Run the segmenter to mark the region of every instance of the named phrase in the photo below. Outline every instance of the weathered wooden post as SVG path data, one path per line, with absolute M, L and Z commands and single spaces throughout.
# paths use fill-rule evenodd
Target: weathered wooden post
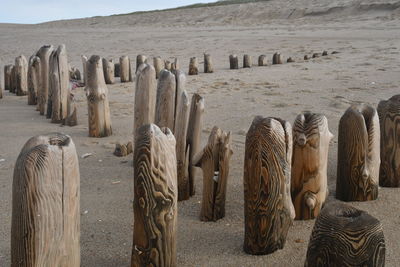
M 5 65 L 4 68 L 4 90 L 12 91 L 11 87 L 12 83 L 12 69 L 15 67 L 12 65 Z
M 11 267 L 30 266 L 63 266 L 80 267 L 80 179 L 78 159 L 74 143 L 69 135 L 56 133 L 43 136 L 37 136 L 29 139 L 22 149 L 17 160 L 14 172 L 12 190 L 12 215 L 11 238 Z
M 380 157 L 380 128 L 378 115 L 376 109 L 371 106 L 364 104 L 354 105 L 348 108 L 340 120 L 339 126 L 338 147 L 338 157 L 337 174 L 336 195 L 337 199 L 344 201 L 362 201 L 373 200 L 378 197 L 378 188 Z
M 267 59 L 266 55 L 260 55 L 258 59 L 258 66 L 266 66 L 267 64 Z
M 48 99 L 49 83 L 49 62 L 50 56 L 54 48 L 52 45 L 47 45 L 43 46 L 38 50 L 37 55 L 40 59 L 41 73 L 41 86 L 39 90 L 38 91 L 38 103 L 40 115 L 44 115 L 47 114 L 47 103 Z
M 114 76 L 116 77 L 120 77 L 120 63 L 118 62 L 114 64 Z
M 11 88 L 10 92 L 15 94 L 16 92 L 16 86 L 17 82 L 16 73 L 16 68 L 13 64 L 13 66 L 11 70 Z
M 309 60 L 309 56 L 307 55 L 305 55 L 304 58 L 304 60 Z
M 136 60 L 136 72 L 134 73 L 137 73 L 138 69 L 141 64 L 147 63 L 147 57 L 143 55 L 137 55 Z
M 134 224 L 133 243 L 131 263 L 132 267 L 150 266 L 169 267 L 173 267 L 177 266 L 176 257 L 177 257 L 176 244 L 177 220 L 178 216 L 177 202 L 177 169 L 175 149 L 175 138 L 169 129 L 165 128 L 161 130 L 154 124 L 147 124 L 138 129 L 138 134 L 135 141 L 134 158 Z
M 310 237 L 305 264 L 304 267 L 341 266 L 362 266 L 381 267 L 385 266 L 385 239 L 380 221 L 370 215 L 366 212 L 342 203 L 336 202 L 327 204 L 322 210 L 316 221 Z
M 72 88 L 69 92 L 68 96 L 67 109 L 67 117 L 64 119 L 63 124 L 69 126 L 75 126 L 78 124 L 77 117 L 77 110 L 75 102 L 74 94 L 71 92 Z
M 69 72 L 70 80 L 72 80 L 81 81 L 82 77 L 80 71 L 75 67 L 71 67 L 69 68 Z
M 333 137 L 329 130 L 327 118 L 320 114 L 306 112 L 297 116 L 293 126 L 293 151 L 291 177 L 291 195 L 296 213 L 296 219 L 306 220 L 316 218 L 320 211 L 328 195 L 327 167 L 329 144 Z
M 120 62 L 120 78 L 121 82 L 128 82 L 130 79 L 130 61 L 128 56 L 121 56 L 119 60 Z
M 290 57 L 287 59 L 287 63 L 292 63 L 296 61 L 291 57 Z
M 272 64 L 283 64 L 283 58 L 281 54 L 279 53 L 274 53 L 272 61 Z
M 239 64 L 238 57 L 235 53 L 234 55 L 230 55 L 229 58 L 230 65 L 230 69 L 239 69 Z
M 85 88 L 88 104 L 88 112 L 89 134 L 90 137 L 103 137 L 110 136 L 112 133 L 109 104 L 108 99 L 108 90 L 104 78 L 101 57 L 97 55 L 93 55 L 87 62 L 87 85 Z
M 329 53 L 325 50 L 322 52 L 322 56 L 327 56 L 328 54 Z
M 258 115 L 253 121 L 246 136 L 244 170 L 244 198 L 245 220 L 245 229 L 244 252 L 251 254 L 260 255 L 272 253 L 278 249 L 282 249 L 285 243 L 288 230 L 295 216 L 295 214 L 290 194 L 290 175 L 292 151 L 292 131 L 290 123 L 279 119 L 269 118 L 264 118 Z
M 400 159 L 399 155 L 400 149 L 400 144 L 398 140 L 400 140 L 400 134 L 397 127 L 400 122 L 400 95 L 395 95 L 386 101 L 380 101 L 377 110 L 379 116 L 380 124 L 381 141 L 380 142 L 380 152 L 381 162 L 379 176 L 379 182 L 380 186 L 389 187 L 400 187 L 400 171 L 399 173 Z
M 174 120 L 174 127 L 175 128 L 171 129 L 174 134 L 177 126 L 176 127 L 177 124 L 176 119 L 178 107 L 180 105 L 179 101 L 181 101 L 182 93 L 184 90 L 185 92 L 186 84 L 186 76 L 184 71 L 177 69 L 174 73 L 176 81 L 175 101 Z
M 153 65 L 155 70 L 156 78 L 157 79 L 159 78 L 159 74 L 160 72 L 163 68 L 163 63 L 160 57 L 154 57 L 153 60 Z
M 88 59 L 85 55 L 81 55 L 82 65 L 82 74 L 83 74 L 82 76 L 84 85 L 86 85 L 87 81 L 87 63 Z
M 173 63 L 171 63 L 171 72 L 176 72 L 174 71 L 179 70 L 179 62 L 178 58 L 175 58 Z
M 173 131 L 174 127 L 175 111 L 176 89 L 176 79 L 174 74 L 167 70 L 162 70 L 158 81 L 157 90 L 156 110 L 155 119 L 155 124 L 160 127 L 166 127 Z
M 252 57 L 249 55 L 245 54 L 243 58 L 243 68 L 251 68 L 252 66 Z
M 190 57 L 189 70 L 188 74 L 191 75 L 198 75 L 198 61 L 196 57 L 192 57 L 191 59 Z
M 313 53 L 312 58 L 317 58 L 321 55 L 319 53 Z
M 108 60 L 105 58 L 102 59 L 102 60 L 104 76 L 106 84 L 113 84 L 115 80 L 114 68 L 114 64 L 112 60 Z
M 27 95 L 28 91 L 28 63 L 26 57 L 23 55 L 19 55 L 15 60 L 15 65 L 16 85 L 16 95 L 18 96 L 22 96 Z
M 28 105 L 37 105 L 38 103 L 37 98 L 38 100 L 38 93 L 40 89 L 42 80 L 41 77 L 41 65 L 40 58 L 36 56 L 32 56 L 30 59 L 29 63 L 28 72 Z
M 204 57 L 204 73 L 212 73 L 214 72 L 213 67 L 212 59 L 210 54 L 206 54 L 205 52 Z
M 201 167 L 203 171 L 203 190 L 202 203 L 200 215 L 200 219 L 203 221 L 217 221 L 225 216 L 225 206 L 227 183 L 229 172 L 229 164 L 232 153 L 230 132 L 226 133 L 216 126 L 214 126 L 209 137 L 207 145 L 205 146 L 203 150 L 196 154 L 193 160 L 193 164 L 198 167 Z
M 164 69 L 171 71 L 171 62 L 167 60 L 164 60 Z

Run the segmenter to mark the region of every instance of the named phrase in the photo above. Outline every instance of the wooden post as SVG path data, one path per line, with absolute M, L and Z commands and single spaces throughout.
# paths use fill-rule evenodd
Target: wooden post
M 5 65 L 4 68 L 4 90 L 12 91 L 11 87 L 12 83 L 12 69 L 15 67 L 12 65 Z
M 144 55 L 137 55 L 136 60 L 136 72 L 134 73 L 137 73 L 138 69 L 141 64 L 147 63 L 147 57 Z
M 185 91 L 186 85 L 186 76 L 184 71 L 180 70 L 176 70 L 174 74 L 175 75 L 176 83 L 175 101 L 175 105 L 174 116 L 175 117 L 174 122 L 174 128 L 170 130 L 174 133 L 175 133 L 176 125 L 177 124 L 176 119 L 177 114 L 178 110 L 178 107 L 182 98 L 182 92 Z
M 167 267 L 173 267 L 177 266 L 176 236 L 178 212 L 177 205 L 177 176 L 175 146 L 175 138 L 169 129 L 165 128 L 161 130 L 154 124 L 147 124 L 138 129 L 138 134 L 135 141 L 134 158 L 134 224 L 133 243 L 131 263 L 132 267 L 150 266 Z
M 15 94 L 16 92 L 16 86 L 17 82 L 16 75 L 16 68 L 14 64 L 11 70 L 11 90 L 10 92 Z
M 77 110 L 75 102 L 74 94 L 70 91 L 68 96 L 67 109 L 67 117 L 64 119 L 63 124 L 66 125 L 71 126 L 75 126 L 78 124 L 77 117 Z
M 176 79 L 174 74 L 167 70 L 162 70 L 158 81 L 157 90 L 156 110 L 155 119 L 155 124 L 161 127 L 168 127 L 172 132 L 174 128 L 175 110 L 176 86 Z
M 229 172 L 229 164 L 232 153 L 230 132 L 226 133 L 216 126 L 214 126 L 209 137 L 208 142 L 204 149 L 197 154 L 196 155 L 193 160 L 193 165 L 202 168 L 203 172 L 203 190 L 202 203 L 200 215 L 200 219 L 203 221 L 217 221 L 225 216 L 225 206 L 227 183 Z
M 253 121 L 246 136 L 244 170 L 244 198 L 245 220 L 245 231 L 244 250 L 246 253 L 258 255 L 268 254 L 284 247 L 287 234 L 295 214 L 290 195 L 290 175 L 292 151 L 292 131 L 290 123 L 279 119 L 269 118 L 264 118 L 258 115 Z
M 37 99 L 38 97 L 38 93 L 40 89 L 42 80 L 41 77 L 41 65 L 40 58 L 36 56 L 32 56 L 30 59 L 29 63 L 28 72 L 28 105 L 37 105 L 38 103 Z
M 321 55 L 319 53 L 313 53 L 312 58 L 317 58 Z
M 296 61 L 291 57 L 290 57 L 287 59 L 287 63 L 292 63 Z
M 164 69 L 171 71 L 171 62 L 167 60 L 164 60 Z
M 188 74 L 191 75 L 198 75 L 198 61 L 196 57 L 192 57 L 191 59 L 190 57 L 189 70 Z
M 315 223 L 310 239 L 306 256 L 305 267 L 320 266 L 366 266 L 383 267 L 385 264 L 385 239 L 380 221 L 370 215 L 366 212 L 342 203 L 336 202 L 325 205 Z
M 88 59 L 85 55 L 81 55 L 82 65 L 82 70 L 83 76 L 82 74 L 83 80 L 84 85 L 86 85 L 87 81 L 87 63 Z
M 211 55 L 205 53 L 204 56 L 204 73 L 212 73 L 214 72 L 213 67 L 212 58 L 211 60 Z
M 173 63 L 171 63 L 171 72 L 173 72 L 173 73 L 177 70 L 179 70 L 179 60 L 176 58 L 175 58 Z
M 322 56 L 327 56 L 328 54 L 329 53 L 325 50 L 322 52 Z
M 281 54 L 279 53 L 275 53 L 273 56 L 272 64 L 283 64 L 283 58 Z
M 400 187 L 400 174 L 399 170 L 400 162 L 400 158 L 398 152 L 400 152 L 400 142 L 399 144 L 400 137 L 397 126 L 400 116 L 400 95 L 395 95 L 386 101 L 380 101 L 377 109 L 379 117 L 380 123 L 381 142 L 380 143 L 380 153 L 381 161 L 379 177 L 379 185 L 386 187 Z
M 252 66 L 252 57 L 249 55 L 245 54 L 243 58 L 243 68 L 251 68 Z
M 104 78 L 101 57 L 97 55 L 93 55 L 87 62 L 87 85 L 85 88 L 88 103 L 89 137 L 103 137 L 110 136 L 112 132 L 110 114 L 108 98 L 108 90 Z
M 113 61 L 112 60 L 108 60 L 105 58 L 102 59 L 102 60 L 104 76 L 106 84 L 112 84 L 115 82 L 114 65 Z
M 51 135 L 33 137 L 26 143 L 18 157 L 14 171 L 12 190 L 12 214 L 11 237 L 11 267 L 30 266 L 63 266 L 80 267 L 80 179 L 78 159 L 74 143 L 70 136 L 57 133 Z
M 120 77 L 120 63 L 118 62 L 114 64 L 114 73 L 115 77 Z
M 154 57 L 153 60 L 154 70 L 155 68 L 156 79 L 160 78 L 159 77 L 159 74 L 162 69 L 163 69 L 162 65 L 162 61 L 160 57 Z
M 230 55 L 229 58 L 230 65 L 230 69 L 239 69 L 238 56 L 236 55 Z
M 27 76 L 28 70 L 28 63 L 26 57 L 23 55 L 19 55 L 15 60 L 15 65 L 16 85 L 16 95 L 18 96 L 22 96 L 27 95 L 28 91 L 28 74 Z
M 71 80 L 81 81 L 82 77 L 80 71 L 75 67 L 71 67 L 69 70 L 70 81 Z
M 328 121 L 324 115 L 306 112 L 297 116 L 293 128 L 293 150 L 291 180 L 291 195 L 296 213 L 296 219 L 306 220 L 316 218 L 320 211 L 328 195 L 327 167 L 329 144 L 333 137 L 328 128 Z
M 340 120 L 339 126 L 338 147 L 337 182 L 336 187 L 336 197 L 343 201 L 364 201 L 377 199 L 378 193 L 378 188 L 380 157 L 380 128 L 378 115 L 376 109 L 371 106 L 364 104 L 349 107 Z
M 38 103 L 40 115 L 44 115 L 47 114 L 47 103 L 48 99 L 49 83 L 49 62 L 50 56 L 54 48 L 52 45 L 46 45 L 41 47 L 38 51 L 36 55 L 40 58 L 41 74 L 41 86 L 39 90 L 38 91 Z
M 131 79 L 129 78 L 130 74 L 130 61 L 128 56 L 121 56 L 119 60 L 120 60 L 120 78 L 121 82 L 127 82 Z
M 304 60 L 309 60 L 309 56 L 307 55 L 305 55 L 304 58 Z
M 258 66 L 266 66 L 267 64 L 267 59 L 266 55 L 260 55 L 258 59 Z

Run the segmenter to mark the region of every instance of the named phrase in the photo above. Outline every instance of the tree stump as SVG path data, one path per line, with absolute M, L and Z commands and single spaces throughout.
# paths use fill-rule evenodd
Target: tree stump
M 212 58 L 211 60 L 211 55 L 209 54 L 204 54 L 204 73 L 212 73 L 214 72 L 213 67 Z
M 198 61 L 196 57 L 192 57 L 191 59 L 190 57 L 189 70 L 188 74 L 191 75 L 198 75 Z
M 12 65 L 5 65 L 4 68 L 4 90 L 12 91 L 11 87 L 12 83 L 12 69 L 15 67 Z
M 164 69 L 171 71 L 171 62 L 167 60 L 164 60 Z M 160 73 L 159 74 L 160 76 Z
M 258 59 L 258 66 L 266 66 L 267 64 L 267 59 L 266 55 L 260 55 Z
M 114 84 L 115 80 L 114 67 L 115 69 L 114 64 L 112 60 L 108 60 L 104 58 L 102 60 L 104 76 L 106 84 Z
M 119 60 L 120 60 L 120 78 L 121 82 L 128 82 L 130 79 L 130 61 L 128 56 L 121 56 Z
M 276 53 L 273 55 L 272 64 L 283 64 L 283 58 L 281 54 L 280 53 Z
M 38 103 L 37 98 L 38 100 L 38 93 L 40 89 L 42 80 L 41 77 L 41 65 L 40 58 L 36 56 L 32 56 L 30 59 L 28 70 L 28 105 L 37 105 Z
M 38 51 L 36 55 L 40 58 L 41 74 L 41 86 L 39 90 L 38 91 L 38 104 L 40 115 L 44 115 L 47 114 L 47 103 L 48 99 L 49 83 L 50 78 L 49 77 L 49 68 L 50 70 L 49 64 L 50 56 L 54 48 L 52 45 L 46 45 L 41 47 Z
M 120 63 L 118 62 L 119 63 L 115 63 L 114 66 L 114 73 L 115 77 L 120 77 Z
M 342 203 L 329 203 L 322 210 L 316 221 L 310 237 L 305 264 L 304 267 L 345 266 L 364 266 L 383 267 L 385 264 L 385 241 L 381 222 L 366 212 Z
M 153 60 L 153 64 L 155 71 L 156 79 L 160 78 L 159 77 L 159 74 L 162 69 L 163 69 L 162 65 L 162 61 L 160 57 L 154 57 Z
M 379 120 L 376 109 L 366 104 L 362 104 L 349 107 L 340 120 L 339 126 L 338 147 L 338 157 L 337 174 L 336 195 L 337 199 L 344 201 L 364 201 L 377 199 L 378 193 L 378 188 L 380 157 L 380 131 Z
M 18 96 L 22 96 L 27 95 L 28 91 L 28 63 L 26 57 L 23 55 L 19 55 L 15 60 L 15 65 L 16 85 L 16 95 Z
M 204 149 L 197 154 L 196 155 L 193 160 L 193 165 L 202 168 L 203 172 L 203 190 L 202 203 L 200 215 L 200 219 L 203 221 L 217 221 L 225 216 L 225 206 L 227 183 L 229 172 L 229 164 L 232 153 L 230 132 L 226 133 L 216 126 L 214 126 L 209 137 L 208 142 Z
M 290 194 L 290 175 L 292 151 L 292 131 L 290 123 L 279 119 L 269 118 L 265 118 L 258 116 L 253 120 L 246 137 L 244 171 L 244 199 L 245 221 L 245 231 L 244 250 L 246 253 L 258 255 L 268 254 L 283 248 L 289 228 L 295 216 L 295 214 Z
M 328 121 L 324 115 L 306 112 L 297 116 L 293 128 L 293 150 L 291 180 L 291 195 L 296 213 L 296 219 L 305 220 L 316 218 L 320 211 L 328 195 L 327 167 L 329 144 L 333 137 L 328 128 Z
M 380 122 L 380 134 L 381 132 L 380 152 L 381 162 L 379 176 L 379 185 L 386 187 L 400 187 L 400 154 L 396 153 L 400 151 L 400 144 L 398 140 L 400 140 L 400 135 L 397 129 L 398 120 L 400 117 L 400 95 L 396 95 L 385 101 L 380 101 L 377 110 Z
M 82 55 L 81 54 L 82 66 L 82 72 L 83 82 L 85 86 L 87 82 L 87 64 L 88 58 L 86 56 Z
M 292 63 L 296 61 L 291 57 L 290 57 L 287 59 L 287 63 Z
M 245 54 L 243 58 L 243 68 L 251 68 L 252 64 L 252 57 L 249 55 Z
M 56 133 L 51 135 L 32 137 L 23 147 L 18 157 L 14 171 L 12 195 L 11 257 L 11 267 L 30 266 L 63 266 L 80 267 L 80 179 L 78 159 L 74 143 L 69 135 Z
M 137 73 L 138 69 L 141 64 L 147 63 L 147 57 L 144 55 L 137 55 L 136 60 L 136 72 L 134 73 Z
M 230 69 L 239 69 L 238 56 L 236 55 L 230 55 L 229 58 L 230 65 Z
M 160 127 L 166 127 L 173 131 L 174 127 L 175 112 L 176 84 L 176 79 L 174 74 L 167 70 L 163 70 L 160 72 L 160 76 L 158 80 L 157 91 L 156 109 L 155 120 L 155 124 Z
M 106 137 L 111 135 L 112 133 L 110 114 L 108 98 L 108 89 L 105 83 L 102 64 L 101 57 L 97 55 L 93 55 L 87 62 L 87 85 L 85 88 L 88 104 L 88 112 L 89 134 L 90 137 Z
M 147 266 L 172 267 L 177 266 L 176 257 L 176 238 L 178 211 L 177 206 L 177 178 L 175 146 L 175 138 L 169 129 L 165 128 L 161 130 L 154 124 L 147 124 L 138 129 L 138 134 L 135 141 L 134 158 L 134 226 L 131 266 L 136 267 Z

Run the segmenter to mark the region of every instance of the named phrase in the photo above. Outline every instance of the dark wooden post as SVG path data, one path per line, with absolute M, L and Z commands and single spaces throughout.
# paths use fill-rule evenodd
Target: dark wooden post
M 287 59 L 287 63 L 292 63 L 296 61 L 291 57 L 290 57 Z
M 281 54 L 279 53 L 275 53 L 273 56 L 272 64 L 283 64 L 283 58 Z
M 243 58 L 243 68 L 251 68 L 252 66 L 252 57 L 249 55 L 245 54 Z
M 115 73 L 114 75 L 115 68 L 114 64 L 112 60 L 108 60 L 105 58 L 102 59 L 102 60 L 104 76 L 106 84 L 113 84 L 115 81 Z
M 190 57 L 189 70 L 188 74 L 191 75 L 198 75 L 198 61 L 196 57 L 192 57 L 191 59 Z
M 155 120 L 155 124 L 161 127 L 166 127 L 173 131 L 174 127 L 175 112 L 176 90 L 176 79 L 174 74 L 167 70 L 163 70 L 160 72 L 160 76 L 158 80 L 157 91 L 156 109 Z
M 119 60 L 120 60 L 120 78 L 121 82 L 127 82 L 131 79 L 129 78 L 130 74 L 130 61 L 128 56 L 121 56 Z
M 267 59 L 266 55 L 260 55 L 258 59 L 258 66 L 266 66 L 267 64 Z
M 22 96 L 27 95 L 28 91 L 28 63 L 26 57 L 23 55 L 19 55 L 15 60 L 15 65 L 16 85 L 16 95 L 18 96 Z
M 212 58 L 211 60 L 211 55 L 209 54 L 204 54 L 204 73 L 212 73 L 214 72 L 213 67 Z
M 15 165 L 12 190 L 12 215 L 11 238 L 11 267 L 30 266 L 63 266 L 80 267 L 80 179 L 78 158 L 76 152 L 75 146 L 70 136 L 56 133 L 50 135 L 33 137 L 23 147 Z
M 39 91 L 38 92 L 38 103 L 40 115 L 44 115 L 47 114 L 47 103 L 48 99 L 49 83 L 49 68 L 50 70 L 49 64 L 50 56 L 54 48 L 52 45 L 47 45 L 43 46 L 38 50 L 37 55 L 40 59 L 41 73 L 41 86 Z
M 239 69 L 238 56 L 236 55 L 230 55 L 229 58 L 230 65 L 230 69 Z
M 136 60 L 136 72 L 134 73 L 137 73 L 138 69 L 141 64 L 147 63 L 147 57 L 144 55 L 137 55 Z
M 322 52 L 322 56 L 327 56 L 328 54 L 329 53 L 325 50 Z
M 15 67 L 12 65 L 5 65 L 4 68 L 4 90 L 12 91 L 11 87 L 12 83 L 12 69 Z

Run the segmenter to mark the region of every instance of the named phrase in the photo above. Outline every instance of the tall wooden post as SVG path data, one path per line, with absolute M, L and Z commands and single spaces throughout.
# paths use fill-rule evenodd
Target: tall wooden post
M 19 55 L 15 60 L 15 65 L 16 85 L 16 95 L 18 96 L 22 96 L 27 95 L 28 91 L 28 63 L 26 57 L 23 55 Z
M 230 65 L 230 69 L 239 69 L 238 56 L 236 55 L 230 55 L 229 58 Z
M 103 58 L 102 61 L 103 67 L 103 71 L 106 84 L 113 84 L 115 80 L 114 68 L 114 64 L 112 60 L 108 60 L 105 58 Z
M 48 99 L 49 83 L 49 62 L 50 56 L 54 48 L 52 45 L 47 45 L 43 46 L 38 50 L 37 55 L 40 59 L 41 73 L 41 86 L 39 91 L 38 92 L 38 103 L 40 115 L 44 115 L 47 114 L 47 103 Z
M 81 55 L 82 65 L 82 74 L 83 74 L 82 76 L 84 85 L 86 85 L 87 81 L 87 63 L 88 59 L 85 55 Z
M 327 167 L 329 144 L 333 137 L 329 130 L 327 118 L 320 114 L 307 112 L 298 115 L 294 123 L 293 130 L 293 150 L 291 180 L 291 194 L 296 214 L 296 219 L 300 219 L 304 220 L 316 218 L 320 211 L 328 195 Z
M 131 79 L 129 78 L 130 74 L 130 61 L 128 56 L 121 56 L 119 60 L 120 60 L 120 78 L 121 82 L 127 82 Z
M 131 263 L 132 267 L 150 266 L 169 267 L 173 267 L 177 266 L 176 258 L 177 254 L 176 249 L 176 238 L 178 211 L 177 206 L 177 176 L 175 146 L 175 138 L 169 129 L 165 128 L 161 130 L 154 124 L 147 124 L 138 129 L 138 134 L 135 141 L 134 158 L 134 224 L 133 243 Z
M 266 66 L 267 64 L 267 59 L 266 55 L 260 55 L 258 59 L 258 66 Z
M 205 52 L 204 57 L 204 73 L 213 73 L 214 71 L 213 66 L 212 59 L 210 54 L 206 54 Z
M 117 61 L 114 65 L 114 73 L 115 77 L 120 77 L 120 63 L 118 62 Z
M 12 91 L 11 87 L 12 85 L 12 69 L 15 67 L 12 65 L 5 65 L 4 68 L 4 90 Z
M 188 74 L 191 75 L 198 75 L 198 61 L 196 57 L 192 57 L 191 59 L 190 57 L 189 70 Z
M 273 56 L 272 64 L 283 64 L 283 58 L 281 54 L 279 53 L 275 53 Z
M 175 111 L 176 85 L 176 79 L 174 74 L 167 70 L 163 70 L 160 72 L 160 76 L 158 80 L 157 91 L 156 109 L 155 120 L 155 124 L 161 127 L 168 127 L 172 132 L 174 128 Z
M 78 124 L 77 115 L 77 109 L 75 101 L 74 94 L 73 95 L 72 91 L 69 91 L 67 106 L 67 117 L 64 119 L 63 124 L 69 126 L 75 126 Z
M 62 266 L 80 267 L 80 179 L 78 159 L 74 143 L 70 136 L 57 133 L 48 135 L 33 137 L 26 143 L 18 157 L 14 171 L 12 191 L 12 214 L 11 237 L 11 267 Z
M 243 68 L 251 68 L 252 66 L 252 57 L 249 55 L 245 54 L 243 58 Z
M 153 60 L 153 65 L 155 70 L 156 78 L 157 80 L 159 77 L 160 72 L 163 68 L 163 63 L 160 57 L 154 57 Z
M 108 99 L 108 89 L 105 83 L 103 72 L 102 62 L 101 57 L 97 55 L 93 55 L 87 62 L 87 85 L 85 88 L 88 104 L 88 109 L 89 137 L 103 137 L 110 136 L 112 133 L 109 104 Z
M 171 62 L 167 60 L 164 60 L 164 69 L 171 71 Z
M 40 58 L 36 56 L 32 56 L 30 59 L 29 63 L 28 72 L 28 105 L 37 105 L 38 103 L 37 98 L 38 100 L 38 93 L 40 90 L 42 80 L 41 77 L 41 65 Z
M 258 115 L 253 121 L 246 136 L 244 168 L 244 198 L 245 220 L 245 232 L 244 249 L 245 253 L 260 255 L 272 253 L 278 249 L 282 249 L 285 243 L 288 230 L 294 218 L 295 214 L 290 195 L 290 175 L 292 151 L 292 131 L 290 123 L 279 119 L 269 118 L 264 118 Z
M 379 165 L 380 167 L 380 128 L 378 115 L 376 109 L 371 106 L 364 104 L 349 107 L 340 120 L 339 126 L 338 147 L 337 182 L 336 187 L 336 197 L 343 201 L 362 201 L 373 200 L 378 197 Z

